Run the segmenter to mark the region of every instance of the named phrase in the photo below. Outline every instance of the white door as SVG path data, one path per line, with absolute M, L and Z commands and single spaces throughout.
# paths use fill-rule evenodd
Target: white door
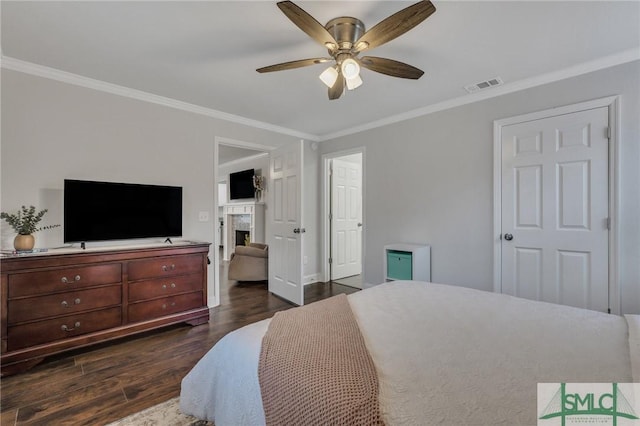
M 332 160 L 331 169 L 332 182 L 331 189 L 331 220 L 332 224 L 331 251 L 332 280 L 361 274 L 362 270 L 361 260 L 362 222 L 362 188 L 361 155 L 358 155 L 360 162 L 345 160 L 338 158 Z
M 501 135 L 502 157 L 502 264 L 501 282 L 502 292 L 516 296 L 602 311 L 609 309 L 608 256 L 608 108 L 603 107 L 543 119 L 504 126 Z
M 305 231 L 302 225 L 302 180 L 303 146 L 301 141 L 271 151 L 270 158 L 268 219 L 269 217 L 269 278 L 268 285 L 269 291 L 298 305 L 304 305 L 304 295 L 302 258 L 302 239 Z

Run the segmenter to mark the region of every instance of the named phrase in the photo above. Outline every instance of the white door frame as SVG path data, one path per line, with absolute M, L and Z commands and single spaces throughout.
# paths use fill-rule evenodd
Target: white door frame
M 501 178 L 502 160 L 501 135 L 503 126 L 542 119 L 597 108 L 608 107 L 609 113 L 609 126 L 611 134 L 609 141 L 609 210 L 610 220 L 609 243 L 609 305 L 612 314 L 620 314 L 619 274 L 619 196 L 619 152 L 617 148 L 620 138 L 620 125 L 619 96 L 613 96 L 580 103 L 507 118 L 494 121 L 494 139 L 493 143 L 494 169 L 494 222 L 493 226 L 494 260 L 493 276 L 494 286 L 494 292 L 501 293 L 502 252 L 501 236 L 502 210 L 502 183 Z
M 214 250 L 212 251 L 213 259 L 214 290 L 213 299 L 208 291 L 209 307 L 219 306 L 220 302 L 220 266 L 218 257 L 218 248 L 220 244 L 220 233 L 218 229 L 219 223 L 219 205 L 217 185 L 219 180 L 218 172 L 219 170 L 219 145 L 224 145 L 257 150 L 268 152 L 275 148 L 274 146 L 264 145 L 256 143 L 242 141 L 218 136 L 214 136 L 214 153 L 213 157 L 214 171 L 213 205 L 214 209 L 213 215 L 209 216 L 213 218 L 214 236 Z
M 365 147 L 357 147 L 355 148 L 329 153 L 322 155 L 321 181 L 321 192 L 322 196 L 321 205 L 321 230 L 322 234 L 321 243 L 321 268 L 320 272 L 322 282 L 329 282 L 329 272 L 330 238 L 329 209 L 330 203 L 329 198 L 330 194 L 329 175 L 330 160 L 337 158 L 360 153 L 362 156 L 362 167 L 361 171 L 362 177 L 362 221 L 363 225 L 361 233 L 361 263 L 363 279 L 362 285 L 364 289 L 364 268 L 366 232 L 367 225 L 366 216 L 365 198 L 366 190 L 366 152 Z

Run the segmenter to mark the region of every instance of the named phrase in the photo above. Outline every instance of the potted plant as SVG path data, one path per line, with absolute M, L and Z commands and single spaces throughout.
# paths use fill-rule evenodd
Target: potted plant
M 0 219 L 5 219 L 17 234 L 14 240 L 14 245 L 15 249 L 20 251 L 33 249 L 36 240 L 32 234 L 41 230 L 54 228 L 61 225 L 52 225 L 41 227 L 37 226 L 48 210 L 44 209 L 36 213 L 36 208 L 33 206 L 27 207 L 23 205 L 20 210 L 15 214 L 3 212 L 0 213 Z

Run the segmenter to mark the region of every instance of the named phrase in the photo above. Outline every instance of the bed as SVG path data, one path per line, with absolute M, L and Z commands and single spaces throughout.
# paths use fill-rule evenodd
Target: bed
M 348 300 L 378 374 L 380 413 L 386 425 L 437 424 L 533 424 L 537 417 L 537 383 L 640 382 L 640 316 L 619 316 L 454 286 L 412 281 L 395 281 L 349 295 Z M 225 336 L 206 354 L 183 380 L 180 399 L 181 411 L 213 422 L 217 425 L 259 425 L 265 423 L 257 369 L 262 340 L 271 320 L 265 320 L 244 327 Z

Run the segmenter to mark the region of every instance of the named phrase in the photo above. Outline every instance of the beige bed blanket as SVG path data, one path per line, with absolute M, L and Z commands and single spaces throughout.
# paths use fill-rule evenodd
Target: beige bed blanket
M 263 339 L 259 361 L 258 374 L 266 421 L 266 425 L 309 425 L 332 424 L 371 425 L 382 424 L 378 400 L 378 380 L 374 364 L 368 352 L 346 296 L 341 295 L 300 308 L 277 313 L 272 320 Z

